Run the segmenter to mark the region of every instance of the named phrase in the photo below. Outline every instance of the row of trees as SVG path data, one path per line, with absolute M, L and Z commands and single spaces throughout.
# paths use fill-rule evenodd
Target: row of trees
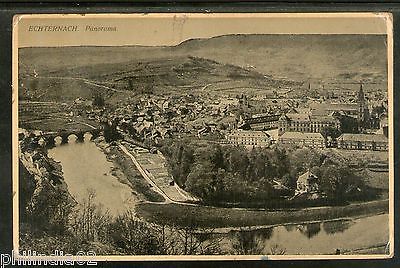
M 193 140 L 170 141 L 166 142 L 161 149 L 167 158 L 169 169 L 175 180 L 181 187 L 201 198 L 206 202 L 255 202 L 268 201 L 279 198 L 281 194 L 289 195 L 287 191 L 282 193 L 272 186 L 278 182 L 290 189 L 292 195 L 295 189 L 298 176 L 310 169 L 320 178 L 321 189 L 331 198 L 344 200 L 351 189 L 364 189 L 361 179 L 355 175 L 353 170 L 348 166 L 344 160 L 328 156 L 320 151 L 308 148 L 285 148 L 277 146 L 270 148 L 264 148 L 256 147 L 250 150 L 240 146 L 222 145 L 215 143 Z
M 123 215 L 112 216 L 97 203 L 95 191 L 88 191 L 87 198 L 75 204 L 66 191 L 52 186 L 44 180 L 39 184 L 31 183 L 33 178 L 23 171 L 21 179 L 24 185 L 37 190 L 23 188 L 24 193 L 31 198 L 24 198 L 20 200 L 20 205 L 24 213 L 20 214 L 20 240 L 21 250 L 35 250 L 39 253 L 53 253 L 55 249 L 74 254 L 80 250 L 85 251 L 93 250 L 97 254 L 113 254 L 144 255 L 165 254 L 169 255 L 222 254 L 284 254 L 286 250 L 278 245 L 271 245 L 266 247 L 265 243 L 272 235 L 272 229 L 267 229 L 262 232 L 253 233 L 251 229 L 243 229 L 223 241 L 224 238 L 215 234 L 213 229 L 197 227 L 190 223 L 185 227 L 149 224 L 138 219 L 132 211 L 126 211 Z M 331 189 L 343 187 L 345 185 L 339 183 L 338 175 L 343 171 L 339 168 L 334 169 L 329 159 L 320 166 L 328 165 L 327 169 L 320 168 L 314 172 L 325 172 L 325 175 L 338 179 L 331 181 L 332 185 Z M 308 167 L 308 163 L 316 163 L 320 161 L 311 151 L 295 151 L 296 156 L 289 159 L 302 159 L 299 163 L 299 169 Z M 222 249 L 221 245 L 228 243 L 232 245 L 230 249 Z
M 238 233 L 236 237 L 232 238 L 233 247 L 228 252 L 221 249 L 222 237 L 215 235 L 213 229 L 197 227 L 191 224 L 185 227 L 150 224 L 139 220 L 131 210 L 117 216 L 112 216 L 97 203 L 95 191 L 88 191 L 87 198 L 75 205 L 69 197 L 67 193 L 56 188 L 43 187 L 32 200 L 31 206 L 26 207 L 26 213 L 20 218 L 20 250 L 34 250 L 41 254 L 52 254 L 56 249 L 65 253 L 75 254 L 79 251 L 93 251 L 98 255 L 116 254 L 127 255 L 177 255 L 216 254 L 241 254 L 254 251 L 255 244 L 242 239 L 243 233 Z

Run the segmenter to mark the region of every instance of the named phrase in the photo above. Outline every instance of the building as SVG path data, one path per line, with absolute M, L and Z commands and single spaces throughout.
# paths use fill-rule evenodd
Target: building
M 236 145 L 243 145 L 254 146 L 267 147 L 271 144 L 271 140 L 269 135 L 266 133 L 262 131 L 254 131 L 236 130 L 226 136 L 227 143 L 233 144 Z
M 359 110 L 358 104 L 354 103 L 312 103 L 310 104 L 310 108 L 311 114 L 312 114 L 316 116 L 324 116 L 331 115 L 335 113 L 354 117 L 355 118 L 358 116 Z
M 295 196 L 307 193 L 309 194 L 314 193 L 318 193 L 319 191 L 319 181 L 318 177 L 309 171 L 308 171 L 298 177 L 296 185 Z
M 369 111 L 363 90 L 363 87 L 361 83 L 360 85 L 360 89 L 359 89 L 357 101 L 358 105 L 358 114 L 357 118 L 361 126 L 366 126 L 368 125 L 369 117 Z
M 388 151 L 388 138 L 383 135 L 377 134 L 355 134 L 345 133 L 337 138 L 337 144 L 339 149 L 365 150 L 384 151 Z
M 324 148 L 325 146 L 325 140 L 323 136 L 319 133 L 312 133 L 292 132 L 284 132 L 279 138 L 279 143 L 283 144 L 284 145 L 292 145 L 303 146 L 313 148 Z
M 382 115 L 384 116 L 381 116 L 379 124 L 380 128 L 380 129 L 385 136 L 388 137 L 389 126 L 388 123 L 388 119 L 387 115 Z
M 288 113 L 289 114 L 282 115 L 279 119 L 279 130 L 280 134 L 281 134 L 287 131 L 291 132 L 320 133 L 324 127 L 332 127 L 338 129 L 340 128 L 340 121 L 336 118 L 331 115 L 323 116 L 318 116 L 306 114 Z
M 253 130 L 266 130 L 275 129 L 279 127 L 279 121 L 280 115 L 264 115 L 260 116 L 257 116 L 245 119 L 244 122 Z

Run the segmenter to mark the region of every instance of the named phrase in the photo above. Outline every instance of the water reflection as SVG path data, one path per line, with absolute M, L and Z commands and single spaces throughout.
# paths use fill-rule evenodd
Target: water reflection
M 258 230 L 253 231 L 249 228 L 242 228 L 241 230 L 235 233 L 233 240 L 232 246 L 235 254 L 244 255 L 259 255 L 263 253 L 265 246 L 265 240 Z M 270 238 L 265 238 L 268 239 Z
M 261 229 L 247 228 L 243 228 L 238 231 L 233 231 L 225 236 L 225 240 L 227 250 L 231 249 L 233 254 L 247 254 L 252 255 L 275 254 L 335 254 L 337 249 L 343 252 L 355 249 L 365 248 L 378 245 L 386 244 L 388 240 L 388 214 L 384 214 L 352 220 L 338 220 L 320 223 L 294 224 Z
M 299 225 L 298 224 L 297 229 L 304 235 L 309 239 L 310 239 L 318 234 L 321 230 L 321 224 L 319 223 L 307 223 L 309 224 Z
M 342 233 L 350 227 L 354 222 L 350 220 L 339 220 L 335 221 L 323 222 L 323 228 L 326 233 L 332 235 L 340 232 Z
M 286 225 L 283 227 L 287 230 L 285 231 L 291 232 L 295 229 L 295 225 L 289 224 L 291 225 Z
M 256 232 L 258 232 L 260 237 L 265 240 L 267 240 L 271 238 L 273 234 L 274 230 L 274 228 L 264 228 L 266 229 L 261 229 Z

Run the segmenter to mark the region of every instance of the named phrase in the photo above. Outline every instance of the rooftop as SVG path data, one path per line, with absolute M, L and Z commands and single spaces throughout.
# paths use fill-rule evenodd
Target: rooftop
M 309 171 L 306 172 L 299 176 L 297 181 L 300 182 L 306 183 L 312 180 L 315 180 L 319 178 L 311 172 Z
M 260 131 L 237 130 L 228 135 L 233 136 L 237 136 L 246 137 L 244 136 L 251 137 L 270 137 L 270 135 L 265 132 L 261 131 Z
M 281 135 L 281 138 L 288 139 L 324 139 L 322 135 L 319 133 L 311 133 L 293 132 L 286 132 Z
M 294 121 L 309 121 L 310 119 L 308 114 L 293 113 L 289 113 L 285 115 L 287 116 L 286 117 L 291 120 Z
M 354 103 L 314 103 L 310 104 L 311 113 L 314 115 L 326 115 L 331 113 L 332 112 L 338 112 L 353 113 L 358 111 L 358 104 Z
M 343 133 L 338 139 L 338 140 L 351 141 L 359 141 L 378 142 L 387 142 L 388 140 L 389 139 L 385 136 L 380 134 L 357 134 Z
M 310 120 L 312 121 L 329 122 L 338 122 L 338 119 L 337 119 L 331 115 L 312 115 L 311 117 L 310 115 Z
M 344 111 L 357 110 L 358 112 L 358 104 L 356 103 L 313 103 L 311 104 L 310 105 L 310 109 L 313 110 L 319 110 L 338 111 Z
M 278 121 L 280 115 L 264 115 L 260 116 L 257 116 L 250 118 L 245 119 L 246 122 L 250 124 L 266 122 L 269 122 Z

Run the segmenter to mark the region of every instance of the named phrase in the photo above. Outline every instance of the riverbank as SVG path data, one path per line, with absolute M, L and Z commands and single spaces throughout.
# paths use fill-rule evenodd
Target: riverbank
M 106 156 L 108 161 L 112 162 L 114 166 L 112 171 L 112 175 L 116 177 L 120 182 L 125 184 L 129 186 L 132 190 L 132 194 L 136 196 L 140 201 L 160 202 L 164 202 L 165 200 L 161 195 L 156 192 L 152 190 L 150 186 L 141 175 L 134 165 L 129 157 L 116 145 L 112 145 L 105 142 L 103 138 L 98 138 L 94 140 L 96 145 Z
M 375 254 L 388 254 L 387 249 L 388 251 L 387 244 L 381 244 L 377 245 L 373 245 L 368 247 L 355 249 L 341 251 L 343 255 L 347 255 L 370 254 L 368 255 Z
M 289 211 L 278 211 L 258 210 L 231 208 L 223 208 L 200 206 L 188 206 L 177 204 L 161 204 L 147 203 L 139 204 L 136 209 L 137 215 L 149 222 L 164 225 L 172 225 L 182 227 L 188 227 L 217 228 L 222 232 L 248 226 L 267 227 L 292 223 L 301 223 L 315 221 L 324 221 L 338 219 L 345 219 L 384 213 L 388 213 L 389 200 L 381 200 L 364 203 L 352 204 L 346 206 L 328 207 L 309 208 Z

